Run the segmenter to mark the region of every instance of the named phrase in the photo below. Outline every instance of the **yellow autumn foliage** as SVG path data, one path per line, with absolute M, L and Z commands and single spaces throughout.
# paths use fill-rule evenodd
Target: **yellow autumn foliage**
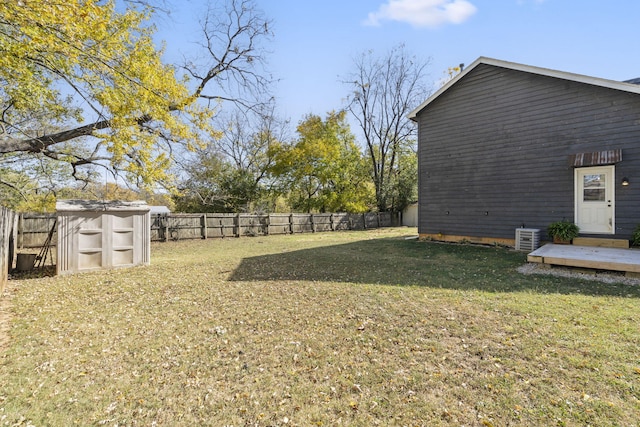
M 199 105 L 189 92 L 186 79 L 177 77 L 174 68 L 161 62 L 162 51 L 155 46 L 152 37 L 154 28 L 147 23 L 153 10 L 149 8 L 142 10 L 116 8 L 115 1 L 75 0 L 56 2 L 45 0 L 0 1 L 0 74 L 2 103 L 10 106 L 16 114 L 28 115 L 32 111 L 47 111 L 49 119 L 63 129 L 88 123 L 107 121 L 107 125 L 93 131 L 91 136 L 99 139 L 96 148 L 109 156 L 111 164 L 148 184 L 166 180 L 170 155 L 160 141 L 181 142 L 188 146 L 198 145 L 201 135 L 215 133 L 207 124 L 213 112 Z M 64 101 L 70 96 L 74 99 L 71 103 Z M 41 135 L 27 134 L 32 138 Z

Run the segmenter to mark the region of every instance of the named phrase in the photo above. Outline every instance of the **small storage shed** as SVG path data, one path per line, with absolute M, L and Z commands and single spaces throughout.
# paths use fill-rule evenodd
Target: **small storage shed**
M 414 203 L 406 207 L 402 212 L 402 225 L 409 227 L 418 227 L 418 203 Z
M 150 261 L 150 208 L 144 201 L 128 202 L 114 201 L 61 200 L 56 203 L 57 217 L 57 274 L 66 274 L 98 270 L 107 268 L 126 267 L 138 265 L 148 265 Z

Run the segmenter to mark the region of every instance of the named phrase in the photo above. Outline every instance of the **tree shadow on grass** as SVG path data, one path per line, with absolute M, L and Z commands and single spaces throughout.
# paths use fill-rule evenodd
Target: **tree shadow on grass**
M 281 253 L 245 258 L 230 276 L 230 281 L 320 281 L 401 286 L 418 286 L 462 290 L 478 290 L 490 292 L 512 292 L 529 291 L 543 293 L 576 294 L 602 296 L 640 297 L 640 287 L 619 283 L 614 284 L 580 279 L 537 274 L 527 275 L 518 272 L 517 268 L 526 263 L 526 254 L 505 248 L 460 244 L 448 244 L 391 238 L 368 240 L 345 244 L 313 248 Z

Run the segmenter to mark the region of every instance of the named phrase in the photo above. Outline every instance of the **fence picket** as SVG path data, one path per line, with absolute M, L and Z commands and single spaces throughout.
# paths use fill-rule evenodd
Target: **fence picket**
M 15 213 L 7 208 L 0 206 L 0 298 L 4 292 L 8 278 L 8 274 L 13 265 L 14 258 L 16 251 L 16 239 L 17 217 Z

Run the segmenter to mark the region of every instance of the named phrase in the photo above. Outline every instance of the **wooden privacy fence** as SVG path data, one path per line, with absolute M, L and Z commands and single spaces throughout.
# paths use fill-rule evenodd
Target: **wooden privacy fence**
M 0 207 L 0 298 L 2 295 L 7 284 L 9 270 L 12 268 L 15 251 L 15 246 L 17 227 L 17 215 L 12 211 L 4 207 Z
M 396 215 L 389 213 L 350 214 L 346 213 L 320 214 L 239 214 L 208 213 L 204 214 L 184 214 L 152 215 L 151 236 L 152 241 L 159 241 L 206 238 L 214 238 L 270 235 L 353 230 L 360 230 L 372 228 L 387 227 L 397 225 Z
M 42 247 L 46 240 L 51 229 L 55 226 L 57 214 L 36 214 L 22 213 L 18 215 L 18 230 L 17 247 L 21 249 L 26 248 L 37 248 Z M 57 241 L 57 233 L 53 233 L 52 243 L 54 246 Z
M 352 214 L 344 213 L 302 214 L 298 213 L 274 214 L 249 214 L 215 213 L 184 214 L 178 213 L 151 215 L 151 241 L 161 241 L 252 236 L 352 230 L 360 230 L 395 226 L 399 225 L 399 219 L 397 214 L 385 212 L 381 213 Z M 56 219 L 56 214 L 19 214 L 17 247 L 22 248 L 42 247 Z M 52 242 L 53 246 L 58 241 L 54 232 Z

